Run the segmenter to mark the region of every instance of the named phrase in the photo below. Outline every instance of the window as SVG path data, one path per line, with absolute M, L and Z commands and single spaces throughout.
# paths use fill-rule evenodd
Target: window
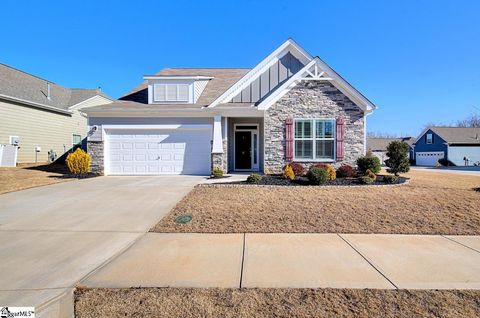
M 72 137 L 72 146 L 74 146 L 81 145 L 82 141 L 82 139 L 81 135 L 73 134 Z
M 190 102 L 190 84 L 166 83 L 160 84 L 153 84 L 153 100 L 156 102 Z
M 294 158 L 297 160 L 305 160 L 328 161 L 334 160 L 335 156 L 334 148 L 335 136 L 335 121 L 332 119 L 295 119 L 294 154 Z
M 433 142 L 433 135 L 432 133 L 428 133 L 426 136 L 426 144 L 432 144 Z

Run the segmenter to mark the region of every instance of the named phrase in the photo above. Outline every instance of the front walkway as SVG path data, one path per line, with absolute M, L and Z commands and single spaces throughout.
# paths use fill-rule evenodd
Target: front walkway
M 38 316 L 50 317 L 55 316 L 65 317 L 73 314 L 72 290 L 76 283 L 96 268 L 124 250 L 137 240 L 171 210 L 174 205 L 200 181 L 203 177 L 173 176 L 171 177 L 102 177 L 69 182 L 29 189 L 0 195 L 0 257 L 1 261 L 0 282 L 0 305 L 9 306 L 35 306 Z
M 351 234 L 208 234 L 148 233 L 121 255 L 82 281 L 81 285 L 93 288 L 162 287 L 281 288 L 329 288 L 420 289 L 480 289 L 480 236 Z

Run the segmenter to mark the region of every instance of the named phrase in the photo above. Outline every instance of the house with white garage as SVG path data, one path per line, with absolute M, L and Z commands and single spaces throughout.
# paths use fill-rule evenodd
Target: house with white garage
M 462 166 L 467 166 L 480 165 L 480 128 L 446 127 L 432 126 L 425 129 L 416 140 L 414 146 L 416 165 L 421 166 L 436 166 L 440 159 L 449 165 Z
M 14 166 L 18 163 L 45 163 L 59 158 L 73 148 L 82 145 L 86 146 L 87 124 L 87 117 L 83 109 L 112 102 L 111 98 L 98 89 L 67 88 L 50 81 L 25 72 L 4 64 L 0 64 L 0 166 Z
M 214 166 L 227 171 L 256 171 L 268 173 L 279 173 L 287 162 L 296 161 L 307 165 L 320 162 L 330 163 L 336 166 L 343 164 L 354 165 L 357 158 L 366 153 L 365 117 L 376 109 L 375 105 L 318 57 L 312 56 L 290 38 L 252 69 L 234 68 L 167 68 L 154 75 L 145 75 L 141 84 L 112 104 L 87 108 L 89 119 L 88 151 L 92 156 L 92 170 L 108 175 L 209 174 Z
M 368 137 L 367 140 L 367 151 L 370 151 L 374 156 L 378 157 L 383 166 L 388 158 L 387 153 L 387 148 L 390 143 L 394 141 L 401 141 L 407 143 L 409 146 L 409 159 L 412 160 L 414 159 L 413 142 L 416 140 L 412 137 L 389 138 L 377 137 Z

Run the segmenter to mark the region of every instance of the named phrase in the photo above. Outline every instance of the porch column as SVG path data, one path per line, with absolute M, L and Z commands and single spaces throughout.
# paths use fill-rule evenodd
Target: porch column
M 222 140 L 222 133 L 221 116 L 214 116 L 213 135 L 213 139 L 212 154 L 220 153 L 224 153 L 223 149 Z

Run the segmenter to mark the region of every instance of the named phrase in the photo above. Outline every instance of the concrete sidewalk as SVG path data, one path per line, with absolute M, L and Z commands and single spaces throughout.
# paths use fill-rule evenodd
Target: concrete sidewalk
M 278 288 L 328 288 L 421 289 L 480 289 L 480 236 L 403 235 L 363 234 L 208 234 L 148 233 L 121 255 L 83 280 L 80 284 L 88 287 L 123 288 L 132 287 L 210 287 L 235 288 L 245 287 Z

